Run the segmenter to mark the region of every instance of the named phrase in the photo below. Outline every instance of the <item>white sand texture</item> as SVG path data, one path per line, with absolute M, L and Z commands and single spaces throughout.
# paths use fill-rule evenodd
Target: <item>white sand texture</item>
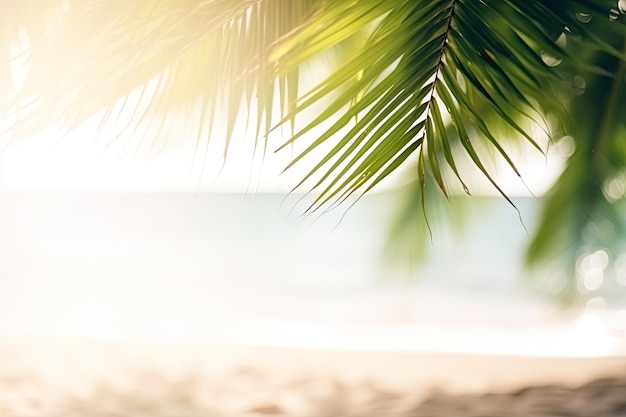
M 115 343 L 69 339 L 6 337 L 0 340 L 0 416 L 5 417 L 194 417 L 299 416 L 303 417 L 466 416 L 626 416 L 626 357 L 600 357 L 570 358 L 363 350 L 335 350 L 259 347 L 204 346 Z

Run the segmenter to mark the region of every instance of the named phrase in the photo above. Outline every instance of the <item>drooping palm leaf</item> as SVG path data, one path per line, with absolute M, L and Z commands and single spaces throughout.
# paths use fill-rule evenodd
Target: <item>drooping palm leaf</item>
M 607 277 L 611 276 L 612 264 L 624 249 L 625 228 L 624 205 L 624 191 L 626 187 L 624 139 L 626 132 L 622 115 L 626 109 L 624 85 L 624 69 L 626 54 L 623 44 L 626 34 L 623 15 L 626 11 L 618 11 L 614 2 L 574 2 L 560 5 L 563 13 L 568 13 L 579 21 L 574 31 L 567 27 L 557 40 L 564 48 L 566 53 L 562 60 L 547 60 L 562 80 L 558 95 L 552 98 L 565 110 L 552 117 L 556 142 L 560 136 L 567 135 L 567 139 L 575 143 L 576 153 L 569 159 L 560 179 L 545 198 L 541 217 L 527 254 L 527 259 L 532 266 L 548 261 L 557 262 L 551 266 L 567 272 L 567 284 L 558 295 L 561 302 L 568 304 L 585 299 L 578 293 L 587 291 L 589 298 L 594 295 L 582 285 L 586 273 L 584 260 L 597 250 L 607 253 L 611 262 L 605 265 Z M 397 228 L 392 238 L 405 243 L 412 240 L 414 248 L 419 248 L 417 229 L 412 227 L 412 237 L 407 236 L 407 229 Z M 398 220 L 408 225 L 407 217 L 419 217 L 411 205 L 405 205 Z M 492 124 L 493 112 L 481 112 L 488 125 Z M 419 201 L 421 197 L 417 192 L 412 200 Z
M 294 113 L 301 111 L 321 100 L 333 95 L 325 111 L 287 141 L 286 145 L 299 140 L 309 132 L 339 113 L 333 125 L 294 159 L 295 164 L 343 130 L 347 130 L 326 157 L 319 161 L 298 186 L 315 177 L 311 187 L 321 191 L 310 209 L 316 209 L 332 201 L 343 200 L 356 192 L 369 190 L 416 152 L 419 163 L 418 175 L 432 175 L 442 191 L 446 193 L 446 176 L 443 167 L 448 167 L 461 179 L 452 157 L 444 120 L 450 120 L 464 149 L 483 174 L 492 179 L 476 150 L 476 138 L 468 130 L 477 130 L 516 171 L 515 165 L 489 127 L 482 119 L 481 108 L 485 103 L 503 120 L 527 139 L 533 146 L 538 147 L 531 134 L 518 123 L 519 115 L 530 115 L 531 119 L 539 121 L 541 113 L 560 110 L 547 100 L 559 80 L 558 75 L 541 60 L 540 53 L 546 51 L 562 60 L 566 53 L 555 41 L 554 27 L 563 28 L 566 23 L 577 29 L 573 16 L 561 17 L 547 7 L 537 4 L 532 11 L 520 1 L 398 1 L 360 1 L 357 8 L 349 1 L 333 2 L 326 14 L 312 22 L 277 46 L 276 51 L 299 51 L 304 55 L 332 43 L 327 39 L 339 39 L 375 22 L 376 26 L 361 52 L 303 97 Z M 298 66 L 300 56 L 295 52 L 281 61 L 287 70 Z M 350 88 L 337 92 L 348 81 L 352 82 Z M 541 26 L 547 17 L 552 23 L 550 27 Z M 437 149 L 445 150 L 441 161 Z
M 441 161 L 463 183 L 450 148 L 460 145 L 483 173 L 491 178 L 475 148 L 476 141 L 481 137 L 487 140 L 517 173 L 515 165 L 502 146 L 506 138 L 493 133 L 494 118 L 537 147 L 525 118 L 538 120 L 548 115 L 557 120 L 556 132 L 574 134 L 582 144 L 545 204 L 545 213 L 529 250 L 528 259 L 534 264 L 569 247 L 569 266 L 575 266 L 582 247 L 614 247 L 625 235 L 624 216 L 619 214 L 622 197 L 607 195 L 607 187 L 624 188 L 624 151 L 618 138 L 624 135 L 623 120 L 615 114 L 624 114 L 623 91 L 625 56 L 623 40 L 626 35 L 622 17 L 614 2 L 598 1 L 543 2 L 491 1 L 443 1 L 438 2 L 386 2 L 389 10 L 361 53 L 303 98 L 299 108 L 304 108 L 333 93 L 348 80 L 354 80 L 353 86 L 331 101 L 326 114 L 322 114 L 288 142 L 292 143 L 340 110 L 344 112 L 329 130 L 310 145 L 294 162 L 304 158 L 343 129 L 348 129 L 329 154 L 314 167 L 304 181 L 318 175 L 312 187 L 321 189 L 312 210 L 336 199 L 340 201 L 360 189 L 367 191 L 414 152 L 418 153 L 415 180 L 419 185 L 417 201 L 425 203 L 424 188 L 428 173 L 445 194 L 447 188 Z M 365 26 L 374 17 L 362 13 L 337 13 L 318 36 L 346 35 L 340 29 L 361 18 Z M 610 231 L 597 233 L 593 243 L 583 237 L 591 226 Z M 292 40 L 299 45 L 318 42 L 315 33 Z M 561 296 L 571 300 L 577 277 L 571 273 L 569 290 Z M 453 144 L 444 119 L 453 124 Z M 580 92 L 581 80 L 588 85 L 587 92 Z M 419 216 L 414 205 L 408 205 L 413 215 Z

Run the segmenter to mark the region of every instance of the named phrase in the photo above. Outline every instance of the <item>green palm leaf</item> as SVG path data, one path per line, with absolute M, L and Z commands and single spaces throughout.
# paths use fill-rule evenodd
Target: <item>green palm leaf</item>
M 623 188 L 626 181 L 623 177 L 626 164 L 626 147 L 623 140 L 626 135 L 626 123 L 622 115 L 626 113 L 626 32 L 616 35 L 609 33 L 604 38 L 622 51 L 622 57 L 618 58 L 609 54 L 594 54 L 593 64 L 610 73 L 610 77 L 581 72 L 579 76 L 586 79 L 586 88 L 583 94 L 574 90 L 570 108 L 571 116 L 563 121 L 561 128 L 575 144 L 575 150 L 560 178 L 546 198 L 539 226 L 528 251 L 527 260 L 533 264 L 554 259 L 558 256 L 566 259 L 565 268 L 570 278 L 565 296 L 571 300 L 577 293 L 577 259 L 586 253 L 601 248 L 616 256 L 624 247 L 625 226 Z
M 544 64 L 539 55 L 541 50 L 546 50 L 560 58 L 567 55 L 535 18 L 515 1 L 490 1 L 480 2 L 447 0 L 443 1 L 360 1 L 358 9 L 350 8 L 353 2 L 334 2 L 328 6 L 328 19 L 317 19 L 280 43 L 280 51 L 318 51 L 333 39 L 339 39 L 376 21 L 380 21 L 360 52 L 303 97 L 293 114 L 300 112 L 322 100 L 328 100 L 325 111 L 294 135 L 286 144 L 292 144 L 340 112 L 333 125 L 294 159 L 296 164 L 344 129 L 348 130 L 325 158 L 318 162 L 298 186 L 317 176 L 310 188 L 321 190 L 310 209 L 316 209 L 338 198 L 343 199 L 360 190 L 370 190 L 372 183 L 394 171 L 386 164 L 401 156 L 406 160 L 408 148 L 427 154 L 428 163 L 424 168 L 425 175 L 433 175 L 441 191 L 446 192 L 444 166 L 452 170 L 460 180 L 445 132 L 444 120 L 451 120 L 466 152 L 483 173 L 491 178 L 475 149 L 474 138 L 467 134 L 468 124 L 479 131 L 517 173 L 515 165 L 481 115 L 485 104 L 501 119 L 539 149 L 531 134 L 516 121 L 529 113 L 533 121 L 549 110 L 558 110 L 556 105 L 540 105 L 555 87 L 550 81 L 560 81 L 559 76 Z M 294 53 L 291 58 L 280 57 L 285 71 L 298 66 L 302 57 Z M 542 20 L 553 12 L 545 8 L 537 8 Z M 439 148 L 448 150 L 441 162 L 435 150 Z M 514 28 L 505 23 L 508 18 L 519 22 Z M 348 80 L 353 80 L 350 88 L 342 89 Z

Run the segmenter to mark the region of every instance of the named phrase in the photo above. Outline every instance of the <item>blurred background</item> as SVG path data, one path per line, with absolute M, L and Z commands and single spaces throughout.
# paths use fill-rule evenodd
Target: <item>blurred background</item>
M 499 179 L 513 198 L 514 208 L 476 177 L 473 198 L 458 197 L 430 210 L 433 237 L 423 231 L 423 222 L 400 222 L 405 234 L 397 237 L 392 228 L 406 196 L 411 167 L 390 179 L 378 192 L 368 195 L 352 207 L 339 207 L 324 213 L 303 214 L 308 196 L 288 191 L 295 173 L 279 174 L 290 155 L 255 155 L 246 137 L 234 144 L 224 165 L 216 142 L 204 158 L 194 153 L 192 141 L 157 152 L 89 138 L 95 136 L 88 125 L 66 137 L 37 137 L 12 145 L 2 152 L 1 204 L 0 329 L 5 333 L 176 343 L 180 342 L 306 347 L 442 351 L 555 356 L 607 356 L 624 354 L 626 346 L 626 307 L 623 296 L 626 279 L 626 256 L 599 249 L 580 257 L 579 304 L 564 305 L 560 296 L 568 283 L 558 264 L 526 269 L 523 254 L 538 219 L 539 198 L 529 192 L 545 190 L 555 178 L 565 156 L 556 148 L 545 161 L 542 156 L 520 156 L 529 175 L 525 184 L 504 174 Z
M 256 30 L 265 31 L 251 16 L 289 20 L 278 2 L 231 2 L 233 10 L 210 24 L 196 15 L 194 7 L 218 7 L 223 2 L 158 2 L 164 10 L 121 2 L 136 19 L 120 19 L 114 3 L 50 2 L 50 14 L 31 22 L 28 8 L 15 1 L 12 10 L 24 20 L 5 41 L 6 102 L 0 110 L 2 132 L 0 169 L 0 414 L 9 416 L 246 415 L 332 416 L 397 415 L 526 415 L 557 410 L 576 415 L 622 415 L 626 410 L 626 255 L 623 240 L 626 153 L 618 139 L 600 147 L 597 132 L 612 138 L 624 133 L 619 114 L 624 62 L 607 42 L 597 43 L 610 59 L 599 68 L 565 60 L 566 77 L 553 82 L 563 88 L 564 118 L 522 127 L 544 152 L 523 150 L 516 138 L 502 143 L 524 178 L 476 139 L 479 157 L 470 154 L 460 130 L 453 132 L 453 153 L 472 197 L 453 185 L 449 202 L 438 189 L 436 163 L 430 162 L 427 199 L 418 180 L 420 168 L 410 160 L 354 204 L 330 202 L 311 211 L 320 190 L 292 189 L 312 166 L 289 163 L 310 149 L 313 158 L 344 151 L 325 141 L 309 148 L 298 142 L 274 152 L 292 134 L 305 126 L 304 141 L 316 142 L 337 118 L 324 99 L 300 110 L 305 119 L 324 114 L 323 121 L 286 126 L 300 87 L 308 88 L 339 64 L 342 51 L 358 57 L 368 36 L 394 31 L 371 31 L 373 22 L 387 13 L 360 21 L 362 28 L 337 40 L 337 47 L 310 66 L 302 54 L 302 78 L 264 73 L 270 70 L 236 57 L 216 66 L 212 53 L 230 55 L 223 34 L 240 47 L 272 51 L 291 26 L 284 24 L 257 46 Z M 604 8 L 587 6 L 589 12 L 563 11 L 570 24 L 536 40 L 557 56 L 542 51 L 530 61 L 542 71 L 560 65 L 566 39 L 595 60 L 597 50 L 569 32 L 607 18 Z M 472 2 L 422 4 L 445 12 L 450 39 L 455 42 L 454 7 L 472 17 Z M 483 15 L 496 34 L 508 30 L 507 13 L 518 13 L 521 2 L 494 15 L 495 1 Z M 478 99 L 476 107 L 499 136 L 514 129 L 497 124 L 512 110 L 493 110 Z M 598 109 L 575 137 L 568 135 L 594 102 L 613 103 L 608 116 Z M 482 159 L 510 201 L 498 193 L 475 165 Z M 303 2 L 291 10 L 294 25 L 309 21 Z M 90 36 L 75 36 L 94 22 L 111 25 Z M 448 82 L 470 92 L 468 73 Z M 622 1 L 608 15 L 609 22 L 623 21 Z M 378 82 L 378 75 L 354 96 L 354 104 Z M 624 39 L 616 25 L 605 33 L 610 42 Z M 379 76 L 391 76 L 397 67 L 392 59 Z M 382 145 L 378 150 L 390 161 L 402 148 L 389 152 Z M 397 2 L 397 9 L 410 15 L 411 2 Z M 527 45 L 512 31 L 504 41 Z M 186 18 L 201 29 L 187 34 Z M 544 119 L 557 118 L 548 103 Z M 342 19 L 331 20 L 339 32 L 343 33 Z M 352 181 L 370 172 L 348 174 Z M 279 86 L 264 81 L 276 75 Z M 343 3 L 346 12 L 360 10 Z
M 626 308 L 620 296 L 626 283 L 624 255 L 610 268 L 607 251 L 599 250 L 580 260 L 591 275 L 582 275 L 579 305 L 564 305 L 560 296 L 567 285 L 565 273 L 550 265 L 527 270 L 522 256 L 537 219 L 539 200 L 504 175 L 500 178 L 514 195 L 515 208 L 487 191 L 444 203 L 443 210 L 460 210 L 452 223 L 432 215 L 432 239 L 417 224 L 404 223 L 415 236 L 404 240 L 391 232 L 407 193 L 404 171 L 351 208 L 339 208 L 321 215 L 303 215 L 302 194 L 289 194 L 287 178 L 279 176 L 283 161 L 268 153 L 261 168 L 245 141 L 234 147 L 225 165 L 209 151 L 204 171 L 189 149 L 165 150 L 155 154 L 140 149 L 134 152 L 88 139 L 88 127 L 64 138 L 36 137 L 3 150 L 0 204 L 0 336 L 3 351 L 1 407 L 10 415 L 45 412 L 49 415 L 129 415 L 136 412 L 216 413 L 220 415 L 348 415 L 352 412 L 406 412 L 418 406 L 434 388 L 454 394 L 501 392 L 543 383 L 575 388 L 596 378 L 622 375 L 626 364 Z M 538 190 L 548 185 L 562 156 L 555 152 L 554 162 L 527 185 Z M 464 397 L 456 396 L 438 406 L 444 415 Z M 470 407 L 494 403 L 477 396 Z M 536 174 L 538 161 L 528 158 L 527 164 Z

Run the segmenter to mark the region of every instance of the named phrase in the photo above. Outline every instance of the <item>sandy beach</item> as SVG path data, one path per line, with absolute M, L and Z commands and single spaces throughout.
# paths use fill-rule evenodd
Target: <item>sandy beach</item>
M 251 210 L 241 196 L 139 195 L 17 195 L 5 196 L 0 222 L 7 233 L 0 236 L 0 289 L 0 417 L 238 417 L 271 415 L 296 417 L 537 416 L 626 416 L 626 308 L 610 305 L 611 287 L 597 297 L 607 296 L 606 306 L 571 315 L 531 298 L 524 290 L 518 255 L 524 236 L 514 241 L 506 230 L 507 246 L 480 240 L 493 233 L 493 242 L 502 242 L 499 223 L 477 224 L 464 244 L 436 252 L 413 285 L 390 284 L 378 257 L 383 227 L 384 199 L 355 210 L 334 234 L 286 222 L 276 211 L 282 196 L 258 197 Z
M 350 416 L 524 416 L 528 415 L 609 416 L 626 416 L 626 357 L 551 358 L 398 351 L 301 349 L 270 347 L 168 345 L 149 343 L 116 343 L 90 340 L 19 337 L 4 337 L 0 343 L 0 416 L 164 416 L 258 416 L 265 415 L 313 417 Z

